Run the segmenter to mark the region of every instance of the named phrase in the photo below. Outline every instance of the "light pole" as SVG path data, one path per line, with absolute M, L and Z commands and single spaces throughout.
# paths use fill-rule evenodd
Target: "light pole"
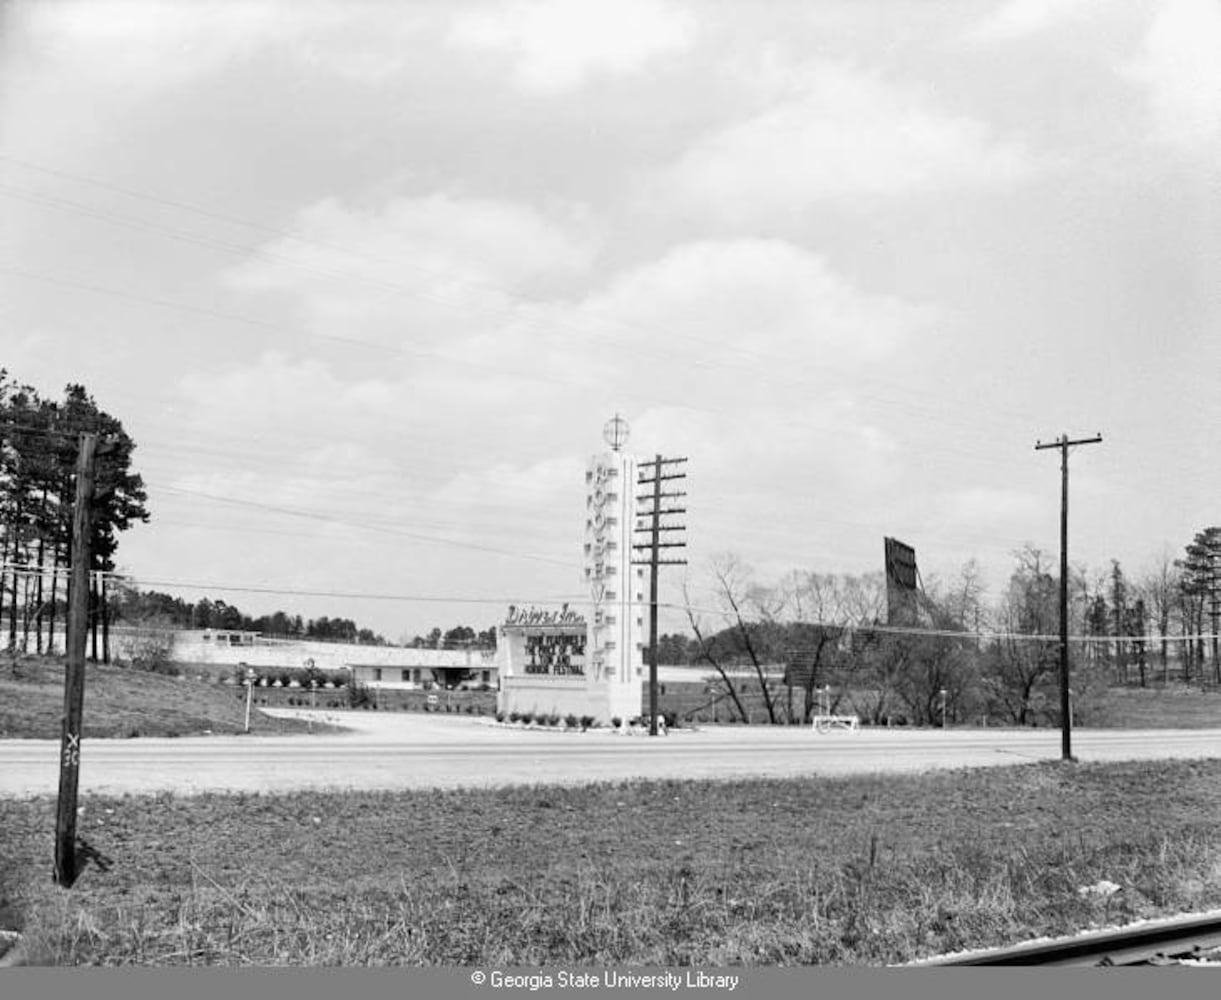
M 944 688 L 940 690 L 941 706 L 941 718 L 943 731 L 946 727 L 947 717 L 947 692 Z

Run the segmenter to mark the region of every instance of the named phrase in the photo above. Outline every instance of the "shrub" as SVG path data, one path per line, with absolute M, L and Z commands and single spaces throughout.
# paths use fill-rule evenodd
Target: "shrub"
M 499 710 L 495 714 L 495 718 L 498 723 L 504 723 L 506 716 L 505 711 Z
M 576 728 L 580 725 L 580 721 L 576 715 L 570 713 L 565 718 L 565 724 L 567 728 Z
M 521 719 L 521 714 L 515 710 L 509 713 L 509 721 L 513 723 L 518 723 Z
M 371 701 L 371 697 L 368 687 L 362 684 L 355 684 L 348 687 L 348 703 L 350 708 L 361 708 L 367 706 Z
M 529 725 L 535 721 L 535 716 L 533 712 L 525 712 L 520 715 L 520 720 L 524 725 Z
M 179 676 L 180 670 L 172 663 L 174 640 L 172 623 L 160 616 L 151 615 L 137 621 L 131 631 L 115 637 L 115 659 L 133 668 L 170 676 Z
M 547 724 L 553 727 L 558 727 L 561 721 L 561 716 L 557 713 L 551 713 L 547 718 Z
M 152 662 L 142 666 L 135 664 L 139 669 L 143 669 L 156 674 L 173 677 L 179 677 L 182 672 L 179 666 L 172 662 Z
M 580 718 L 580 724 L 583 729 L 593 728 L 595 721 L 593 716 L 589 715 L 585 715 Z
M 621 728 L 622 722 L 621 717 L 616 716 L 611 719 L 613 729 L 614 728 L 617 729 Z

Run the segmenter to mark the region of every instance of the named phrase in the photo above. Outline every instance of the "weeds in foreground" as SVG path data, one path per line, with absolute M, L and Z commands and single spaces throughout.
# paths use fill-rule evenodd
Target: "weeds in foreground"
M 1221 904 L 1221 839 L 1214 830 L 1221 795 L 1221 762 L 1062 767 L 1051 765 L 919 776 L 726 783 L 645 782 L 572 788 L 533 787 L 493 791 L 218 796 L 99 800 L 88 806 L 108 819 L 91 834 L 117 862 L 109 872 L 88 869 L 73 890 L 56 889 L 45 880 L 53 802 L 0 802 L 0 829 L 25 832 L 0 849 L 0 861 L 23 877 L 0 876 L 0 902 L 7 891 L 19 906 L 31 962 L 61 965 L 230 965 L 307 966 L 443 965 L 874 965 Z M 1104 880 L 1119 886 L 1104 895 L 1081 891 Z

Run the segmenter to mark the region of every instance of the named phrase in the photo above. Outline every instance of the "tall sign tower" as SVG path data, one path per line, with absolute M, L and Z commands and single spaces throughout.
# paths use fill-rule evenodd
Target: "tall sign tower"
M 891 537 L 884 537 L 884 562 L 887 597 L 887 625 L 918 625 L 919 591 L 919 578 L 914 547 Z
M 633 564 L 633 535 L 636 519 L 637 462 L 623 451 L 629 432 L 628 422 L 617 414 L 605 426 L 602 434 L 610 450 L 591 457 L 586 470 L 586 519 L 584 553 L 584 575 L 592 609 L 588 619 L 587 661 L 589 693 L 599 702 L 604 702 L 607 717 L 634 718 L 642 713 L 644 619 L 644 568 Z
M 498 709 L 506 713 L 590 716 L 605 725 L 617 717 L 624 721 L 642 716 L 644 621 L 644 569 L 634 564 L 633 533 L 636 527 L 638 478 L 637 462 L 621 452 L 628 436 L 628 423 L 617 415 L 603 429 L 609 450 L 593 456 L 587 465 L 583 576 L 589 597 L 588 616 L 565 604 L 560 610 L 512 607 L 497 636 Z

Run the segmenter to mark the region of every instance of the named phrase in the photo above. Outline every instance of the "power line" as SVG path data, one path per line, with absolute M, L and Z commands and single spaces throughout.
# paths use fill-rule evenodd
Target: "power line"
M 455 358 L 437 352 L 385 345 L 356 338 L 322 333 L 197 306 L 34 272 L 0 264 L 0 272 L 29 280 L 44 282 L 94 294 L 103 295 L 265 329 L 281 333 L 290 333 L 351 346 L 355 346 L 399 356 L 426 359 L 457 367 L 463 370 L 482 369 L 502 377 L 509 375 L 527 380 L 562 385 L 587 392 L 596 387 L 591 382 L 551 375 L 539 368 L 521 369 L 481 361 L 475 358 Z M 624 388 L 620 395 L 693 412 L 716 413 L 711 408 L 688 403 L 683 403 Z
M 164 486 L 160 489 L 184 495 L 197 497 L 248 508 L 272 511 L 278 513 L 369 530 L 431 543 L 443 544 L 522 559 L 579 569 L 579 562 L 568 562 L 544 556 L 511 551 L 474 543 L 394 529 L 386 526 L 355 521 L 344 521 L 318 513 L 206 493 Z
M 515 595 L 488 597 L 315 590 L 218 582 L 203 582 L 152 578 L 119 571 L 90 570 L 91 576 L 119 582 L 135 583 L 141 587 L 162 586 L 193 590 L 327 598 L 341 600 L 374 600 L 411 603 L 442 603 L 488 605 L 526 604 L 537 605 L 559 605 L 587 600 L 588 595 L 581 593 L 534 596 Z M 825 629 L 840 636 L 858 632 L 972 640 L 1006 640 L 1051 643 L 1061 639 L 1057 633 L 1033 633 L 992 630 L 966 630 L 923 628 L 916 626 L 895 626 L 869 623 L 849 624 L 831 621 L 805 619 L 775 624 Z M 1186 635 L 1146 633 L 1142 634 L 1109 635 L 1075 634 L 1069 636 L 1069 642 L 1098 644 L 1117 641 L 1153 644 L 1163 643 L 1186 643 L 1221 638 L 1221 634 L 1205 633 Z M 724 617 L 731 613 L 722 608 L 712 608 L 660 601 L 658 607 Z M 43 570 L 18 564 L 3 564 L 0 568 L 11 575 L 52 577 L 52 569 Z M 818 647 L 799 644 L 785 644 L 785 649 L 798 652 L 813 651 Z M 66 574 L 66 567 L 60 567 L 56 574 L 62 579 Z
M 318 273 L 377 284 L 396 292 L 421 297 L 417 290 L 350 271 L 337 271 L 320 268 L 263 249 L 233 244 L 95 209 L 86 204 L 0 184 L 0 194 L 121 224 L 149 230 L 170 237 L 235 253 L 259 256 Z M 399 259 L 392 260 L 357 249 L 321 240 L 180 202 L 141 193 L 112 184 L 0 155 L 0 159 L 31 169 L 120 192 L 130 197 L 179 208 L 209 217 L 298 241 L 401 267 L 409 267 L 429 275 L 492 291 L 520 306 L 524 301 L 507 288 L 421 267 L 414 261 Z M 778 380 L 804 388 L 806 383 L 801 379 L 783 376 L 792 362 L 792 357 L 763 352 L 742 345 L 671 331 L 668 336 L 720 351 L 728 351 L 780 366 L 755 372 L 767 380 Z M 888 403 L 919 411 L 935 419 L 944 416 L 943 400 L 926 406 L 900 402 L 892 398 Z M 652 336 L 653 332 L 637 324 L 591 316 L 599 325 Z M 687 363 L 700 367 L 724 367 L 740 373 L 740 364 L 703 358 Z M 910 387 L 872 379 L 892 391 L 910 391 Z M 506 308 L 493 311 L 517 319 L 521 318 Z M 826 362 L 820 360 L 820 370 L 826 372 Z M 865 394 L 866 398 L 879 401 L 878 397 Z M 977 412 L 976 419 L 988 416 Z M 1013 412 L 1009 415 L 1015 418 L 1020 414 Z
M 193 590 L 323 598 L 341 600 L 371 600 L 410 603 L 444 603 L 482 605 L 535 604 L 560 604 L 583 599 L 583 595 L 553 595 L 532 598 L 521 596 L 476 597 L 453 595 L 437 595 L 311 590 L 294 588 L 208 583 L 150 578 L 125 574 L 113 574 L 119 579 L 138 582 L 139 586 L 162 586 Z

